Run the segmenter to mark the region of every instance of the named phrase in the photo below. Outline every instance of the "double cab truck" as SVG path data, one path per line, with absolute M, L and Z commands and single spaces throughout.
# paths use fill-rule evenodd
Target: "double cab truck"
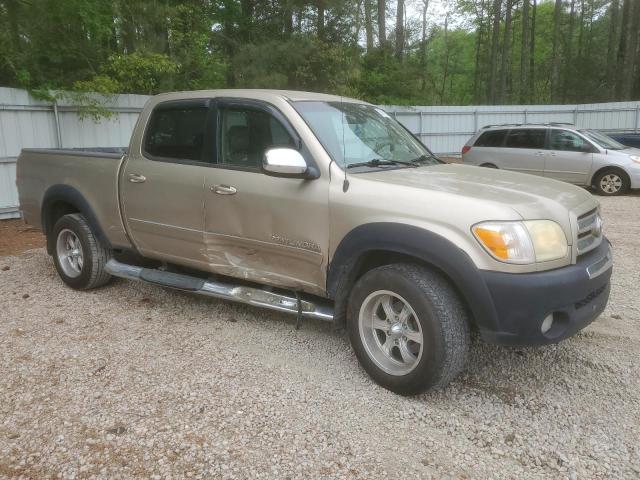
M 219 90 L 161 94 L 149 100 L 140 116 L 125 154 L 77 150 L 23 149 L 17 163 L 17 182 L 23 219 L 43 230 L 59 276 L 70 288 L 85 290 L 103 286 L 115 276 L 290 313 L 298 317 L 331 321 L 347 330 L 359 363 L 378 384 L 400 394 L 414 394 L 447 384 L 464 366 L 473 330 L 485 341 L 505 345 L 543 345 L 570 337 L 594 320 L 604 310 L 609 296 L 613 254 L 603 233 L 598 201 L 584 189 L 554 180 L 514 172 L 443 163 L 413 135 L 380 108 L 361 101 L 338 96 L 290 91 L 256 90 Z

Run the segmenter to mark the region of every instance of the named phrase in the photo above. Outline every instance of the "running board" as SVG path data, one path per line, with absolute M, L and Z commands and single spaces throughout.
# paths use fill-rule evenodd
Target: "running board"
M 304 299 L 300 299 L 300 312 L 297 297 L 284 295 L 253 287 L 229 284 L 200 278 L 188 275 L 147 268 L 122 263 L 110 258 L 105 267 L 106 271 L 111 275 L 131 280 L 143 281 L 154 284 L 207 296 L 298 315 L 299 313 L 306 318 L 314 318 L 327 321 L 333 321 L 333 308 L 329 305 L 317 304 Z

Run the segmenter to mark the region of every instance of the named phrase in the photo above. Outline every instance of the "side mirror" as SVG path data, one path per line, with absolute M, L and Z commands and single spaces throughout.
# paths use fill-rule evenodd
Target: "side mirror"
M 295 149 L 283 147 L 275 147 L 267 150 L 263 158 L 262 169 L 264 173 L 274 176 L 298 178 L 316 178 L 310 175 L 311 172 L 303 156 Z

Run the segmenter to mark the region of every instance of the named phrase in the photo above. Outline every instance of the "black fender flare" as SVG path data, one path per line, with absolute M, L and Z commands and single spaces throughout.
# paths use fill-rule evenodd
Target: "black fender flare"
M 361 225 L 353 229 L 342 239 L 335 252 L 329 267 L 327 279 L 327 292 L 329 297 L 335 301 L 336 323 L 343 323 L 349 295 L 355 282 L 361 261 L 371 252 L 378 251 L 401 254 L 412 257 L 441 271 L 461 295 L 468 307 L 475 323 L 479 328 L 492 330 L 498 327 L 498 316 L 489 290 L 480 272 L 466 252 L 442 236 L 422 228 L 405 224 L 381 222 Z
M 50 255 L 53 252 L 54 246 L 51 232 L 54 226 L 49 220 L 54 206 L 59 202 L 63 202 L 71 205 L 79 211 L 86 219 L 91 229 L 106 248 L 112 248 L 111 242 L 104 233 L 95 215 L 93 210 L 83 195 L 75 188 L 71 186 L 62 184 L 50 186 L 44 194 L 42 203 L 41 212 L 42 230 L 45 234 L 47 238 L 47 249 Z

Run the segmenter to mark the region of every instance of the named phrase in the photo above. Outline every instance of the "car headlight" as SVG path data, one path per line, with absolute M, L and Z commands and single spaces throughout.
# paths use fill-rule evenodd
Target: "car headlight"
M 517 264 L 530 264 L 536 262 L 542 262 L 554 260 L 565 257 L 568 250 L 568 243 L 565 235 L 558 223 L 548 220 L 532 220 L 519 222 L 485 222 L 475 225 L 472 229 L 475 236 L 484 248 L 495 258 L 501 261 Z
M 630 160 L 631 160 L 636 163 L 640 164 L 640 156 L 634 155 L 629 155 Z

